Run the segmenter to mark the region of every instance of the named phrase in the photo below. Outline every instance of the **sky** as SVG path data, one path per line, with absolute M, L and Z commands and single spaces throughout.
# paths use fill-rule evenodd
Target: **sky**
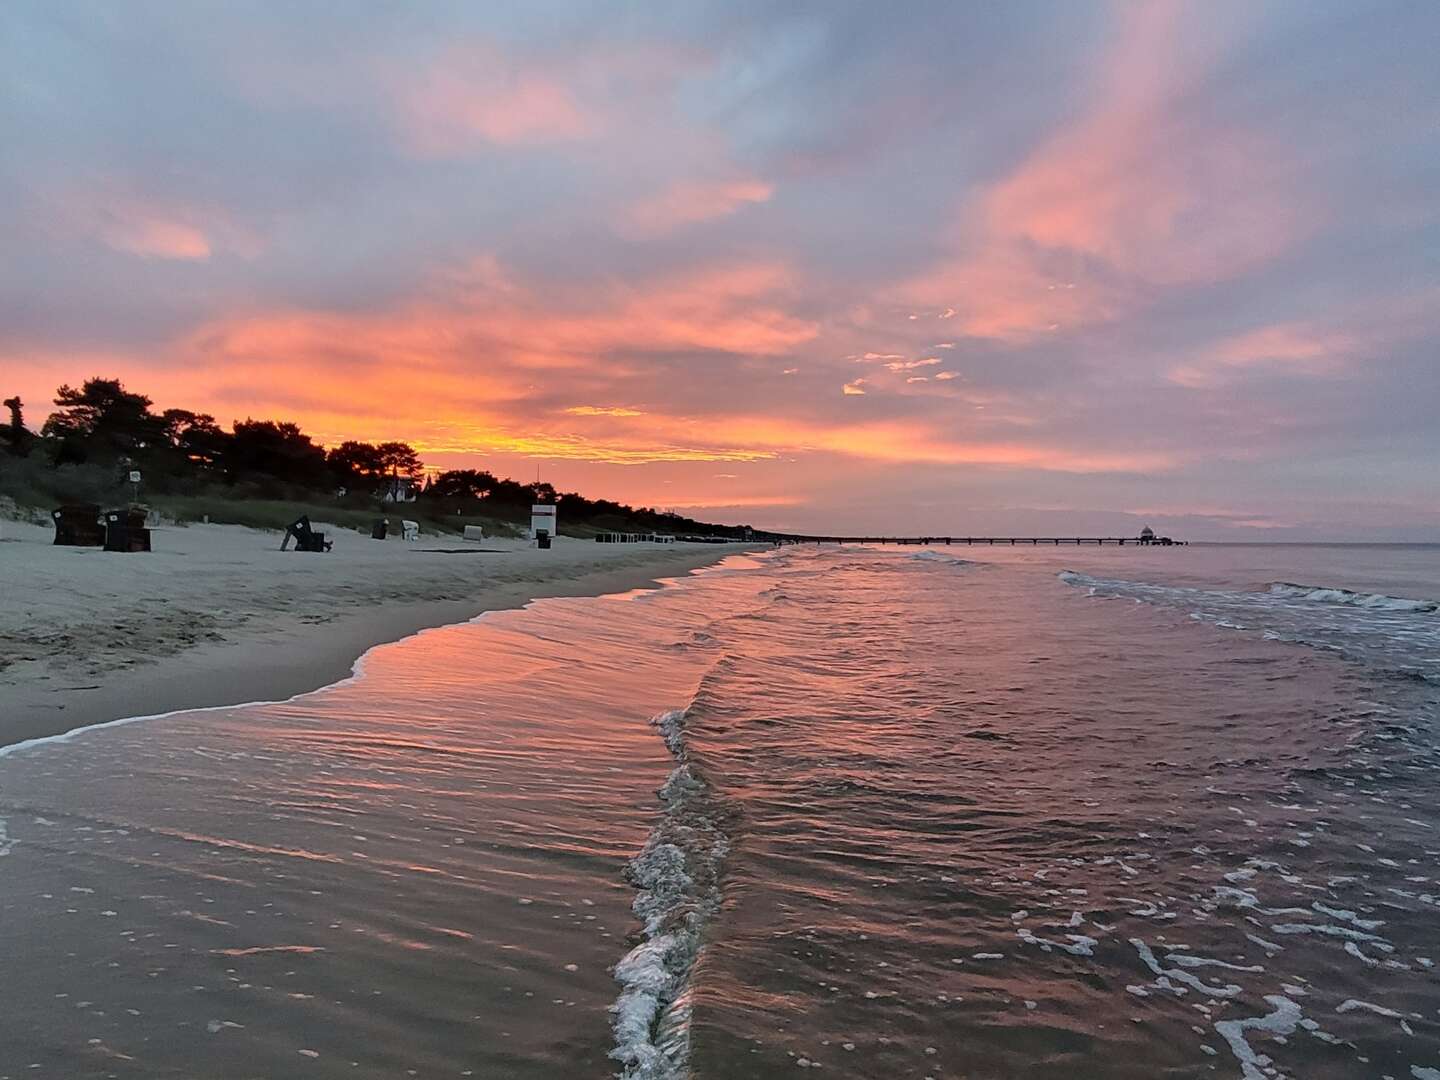
M 797 531 L 933 534 L 1163 531 L 1193 539 L 1440 540 L 1440 4 L 1339 2 L 751 3 L 192 2 L 7 0 L 0 20 L 0 391 L 21 394 L 37 427 L 59 384 L 115 376 L 164 407 L 296 421 L 322 441 L 406 439 L 435 467 L 470 467 L 715 520 Z

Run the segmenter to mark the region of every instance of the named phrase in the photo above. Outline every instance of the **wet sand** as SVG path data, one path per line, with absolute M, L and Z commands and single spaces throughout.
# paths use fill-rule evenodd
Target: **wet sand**
M 451 537 L 378 542 L 350 531 L 328 528 L 336 548 L 324 555 L 279 551 L 280 534 L 219 525 L 155 529 L 151 554 L 126 555 L 52 546 L 49 528 L 6 522 L 0 538 L 0 746 L 126 717 L 255 701 L 280 701 L 342 679 L 367 649 L 432 626 L 464 621 L 484 611 L 520 607 L 534 598 L 618 593 L 707 564 L 739 549 L 739 545 L 606 545 L 562 538 L 547 552 L 507 539 L 468 545 Z

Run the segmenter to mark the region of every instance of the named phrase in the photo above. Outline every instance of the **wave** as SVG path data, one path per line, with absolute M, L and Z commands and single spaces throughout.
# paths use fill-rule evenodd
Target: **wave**
M 913 560 L 931 562 L 938 562 L 961 566 L 978 565 L 975 561 L 932 550 L 925 550 L 918 552 L 910 553 L 907 557 Z
M 1091 597 L 1121 599 L 1186 610 L 1193 619 L 1231 630 L 1257 632 L 1264 638 L 1335 652 L 1391 675 L 1440 685 L 1440 626 L 1432 616 L 1440 607 L 1440 602 L 1353 592 L 1346 589 L 1275 581 L 1264 591 L 1227 591 L 1098 578 L 1067 569 L 1057 575 L 1065 584 L 1086 589 Z
M 631 860 L 625 874 L 638 891 L 631 907 L 644 926 L 643 940 L 618 963 L 613 973 L 622 990 L 611 1008 L 616 1045 L 610 1056 L 623 1064 L 622 1080 L 679 1080 L 688 1074 L 690 1015 L 689 981 L 702 944 L 704 928 L 719 907 L 721 874 L 730 843 L 716 799 L 690 761 L 684 737 L 685 711 L 675 709 L 653 719 L 677 764 L 658 793 L 664 809 L 642 851 Z
M 1269 595 L 1321 603 L 1341 604 L 1370 609 L 1427 613 L 1440 610 L 1440 601 L 1404 598 L 1380 594 L 1359 593 L 1343 588 L 1281 582 L 1274 582 L 1269 585 Z

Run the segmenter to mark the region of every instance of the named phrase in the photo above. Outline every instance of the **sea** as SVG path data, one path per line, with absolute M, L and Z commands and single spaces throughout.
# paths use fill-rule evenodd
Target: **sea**
M 544 600 L 372 649 L 346 681 L 291 700 L 142 718 L 0 750 L 0 1078 L 738 1078 L 819 1075 L 877 1078 L 1440 1079 L 1440 546 L 1193 545 L 1175 548 L 799 546 L 730 555 L 708 569 L 619 596 Z

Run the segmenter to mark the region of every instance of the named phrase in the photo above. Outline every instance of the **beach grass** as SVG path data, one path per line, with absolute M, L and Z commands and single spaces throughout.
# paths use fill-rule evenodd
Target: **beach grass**
M 206 521 L 216 524 L 230 524 L 259 529 L 280 531 L 303 515 L 313 521 L 347 528 L 368 529 L 378 518 L 386 518 L 397 531 L 402 519 L 416 520 L 427 530 L 460 535 L 466 525 L 479 525 L 491 536 L 510 537 L 518 534 L 512 524 L 481 515 L 447 515 L 431 513 L 416 503 L 398 504 L 312 501 L 291 499 L 238 499 L 217 495 L 179 496 L 156 496 L 149 504 L 165 518 L 182 525 Z

